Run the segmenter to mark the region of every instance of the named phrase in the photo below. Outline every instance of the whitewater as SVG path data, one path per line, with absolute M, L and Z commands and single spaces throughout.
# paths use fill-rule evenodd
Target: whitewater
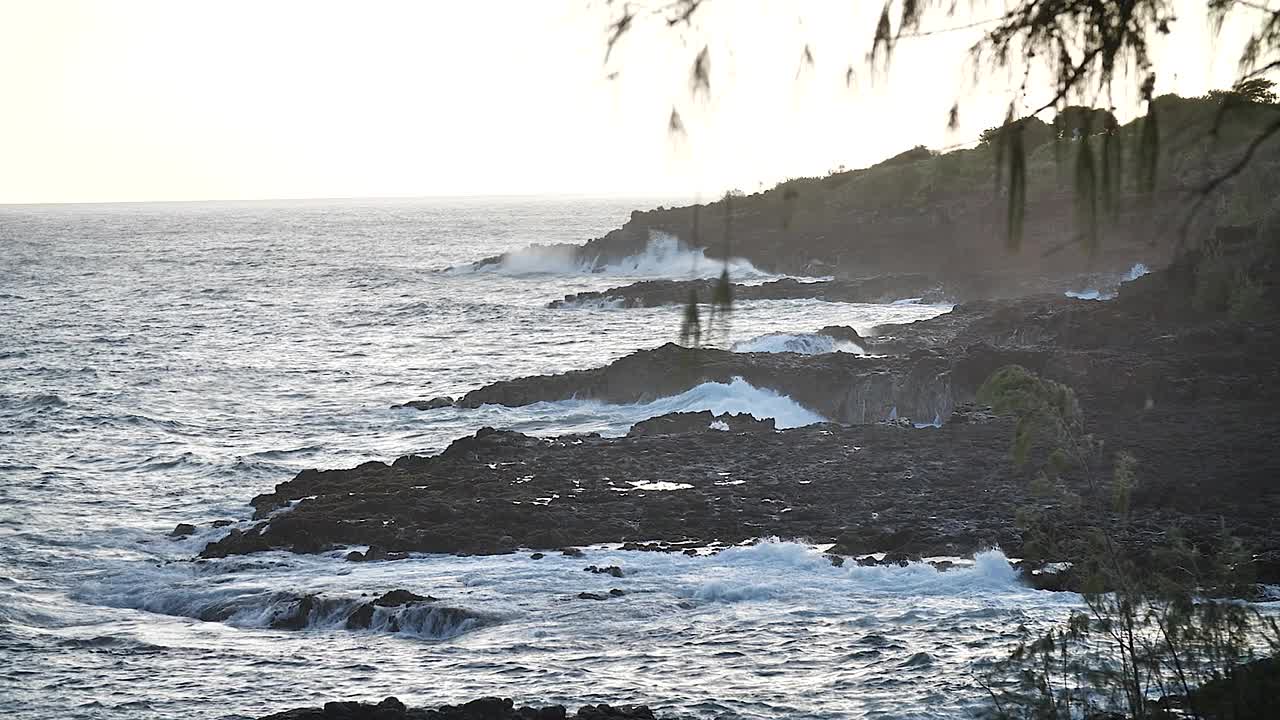
M 668 236 L 654 239 L 644 253 L 616 262 L 580 262 L 562 248 L 601 235 L 657 201 L 486 199 L 0 207 L 0 696 L 0 715 L 16 718 L 244 718 L 332 699 L 397 697 L 424 706 L 501 694 L 528 703 L 634 702 L 693 718 L 946 718 L 972 715 L 986 700 L 974 677 L 1016 643 L 1018 627 L 1043 628 L 1065 616 L 1077 598 L 1021 587 L 997 549 L 943 573 L 924 563 L 901 567 L 833 567 L 818 548 L 781 538 L 695 557 L 592 547 L 583 556 L 416 557 L 393 562 L 349 563 L 340 550 L 313 557 L 278 552 L 192 563 L 201 546 L 249 520 L 249 499 L 306 468 L 338 468 L 436 451 L 486 425 L 542 435 L 587 431 L 620 436 L 636 421 L 674 411 L 750 412 L 792 428 L 825 419 L 785 396 L 737 379 L 630 406 L 577 400 L 509 408 L 392 410 L 409 399 L 461 394 L 492 381 L 592 367 L 677 338 L 681 308 L 546 307 L 566 294 L 603 290 L 641 279 L 715 276 L 722 267 Z M 781 300 L 739 302 L 723 345 L 739 352 L 863 352 L 815 331 L 831 324 L 857 328 L 928 318 L 950 308 L 905 301 L 881 306 Z M 349 630 L 342 621 L 353 607 L 398 587 L 438 598 L 432 606 L 379 611 L 369 629 Z M 327 611 L 299 631 L 271 627 L 303 595 L 315 595 Z M 626 588 L 626 601 L 582 602 L 576 594 Z M 773 276 L 735 259 L 734 280 L 765 281 Z M 591 564 L 623 568 L 626 580 L 582 571 Z M 200 524 L 189 538 L 168 537 L 180 521 Z M 478 269 L 471 263 L 506 252 L 506 262 Z

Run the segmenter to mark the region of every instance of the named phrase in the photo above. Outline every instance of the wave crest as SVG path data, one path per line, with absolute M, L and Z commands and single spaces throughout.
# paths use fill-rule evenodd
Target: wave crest
M 660 231 L 650 231 L 650 236 L 643 252 L 612 260 L 600 256 L 592 257 L 583 255 L 584 246 L 570 245 L 534 245 L 466 266 L 450 268 L 451 272 L 488 272 L 506 275 L 554 275 L 597 274 L 633 277 L 717 277 L 725 267 L 724 261 L 706 257 L 705 250 L 690 247 L 676 236 Z M 770 273 L 762 272 L 744 258 L 730 258 L 728 265 L 729 273 L 735 280 L 772 277 Z
M 809 355 L 825 354 L 837 352 L 845 352 L 855 354 L 865 354 L 865 350 L 855 343 L 836 339 L 831 336 L 811 333 L 794 334 L 780 333 L 770 333 L 744 341 L 734 343 L 731 347 L 731 351 L 742 353 L 756 352 L 777 353 L 786 352 Z

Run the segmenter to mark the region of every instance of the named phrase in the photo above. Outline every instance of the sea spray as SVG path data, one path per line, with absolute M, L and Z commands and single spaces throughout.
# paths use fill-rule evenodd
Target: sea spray
M 508 275 L 536 275 L 595 274 L 624 277 L 687 278 L 717 277 L 725 268 L 724 260 L 708 258 L 704 250 L 692 248 L 675 236 L 661 231 L 652 231 L 644 250 L 636 254 L 615 259 L 583 257 L 578 246 L 566 245 L 535 245 L 506 253 L 489 261 L 451 268 L 448 272 L 493 272 Z M 729 258 L 729 276 L 735 281 L 768 279 L 776 276 L 758 269 L 747 260 L 740 258 Z
M 786 352 L 809 355 L 825 354 L 837 352 L 845 352 L 855 354 L 865 354 L 865 350 L 855 343 L 836 339 L 826 335 L 810 333 L 799 334 L 777 333 L 771 333 L 735 343 L 731 347 L 731 351 L 743 353 L 756 352 L 779 353 Z

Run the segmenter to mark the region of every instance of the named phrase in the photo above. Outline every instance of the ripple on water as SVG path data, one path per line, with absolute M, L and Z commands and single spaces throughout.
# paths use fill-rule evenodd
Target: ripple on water
M 247 500 L 308 467 L 333 468 L 436 450 L 486 424 L 539 433 L 624 430 L 643 410 L 586 403 L 414 413 L 391 412 L 388 406 L 424 396 L 457 395 L 494 380 L 593 367 L 675 337 L 679 308 L 551 310 L 545 304 L 569 293 L 603 290 L 635 280 L 622 265 L 602 274 L 431 273 L 534 243 L 576 242 L 600 235 L 626 220 L 635 200 L 590 202 L 462 201 L 1 209 L 0 240 L 25 260 L 0 267 L 0 308 L 6 328 L 0 358 L 0 467 L 6 551 L 0 559 L 0 654 L 23 657 L 23 665 L 0 670 L 0 714 L 25 720 L 55 714 L 75 718 L 209 716 L 209 708 L 251 716 L 346 695 L 436 704 L 513 691 L 528 703 L 641 702 L 707 717 L 850 717 L 901 708 L 932 712 L 919 689 L 875 685 L 880 667 L 924 652 L 937 657 L 929 678 L 967 698 L 954 655 L 983 656 L 1012 617 L 1031 626 L 1062 611 L 1061 601 L 1030 600 L 996 572 L 962 570 L 946 579 L 925 568 L 864 572 L 835 569 L 811 548 L 773 543 L 703 559 L 591 549 L 590 563 L 625 565 L 625 579 L 585 574 L 581 558 L 427 558 L 356 566 L 333 558 L 272 555 L 204 563 L 185 561 L 216 533 L 207 520 L 248 518 Z M 403 586 L 495 620 L 457 634 L 353 632 L 323 625 L 289 633 L 259 622 L 306 593 L 347 601 Z M 736 307 L 731 340 L 920 319 L 943 309 L 758 300 Z M 179 541 L 162 537 L 177 522 L 202 521 L 198 535 Z M 633 261 L 630 272 L 649 274 L 676 253 Z M 578 592 L 606 593 L 614 586 L 627 595 L 600 603 L 577 600 Z M 887 637 L 883 648 L 858 643 L 869 632 Z M 925 628 L 944 625 L 949 649 Z

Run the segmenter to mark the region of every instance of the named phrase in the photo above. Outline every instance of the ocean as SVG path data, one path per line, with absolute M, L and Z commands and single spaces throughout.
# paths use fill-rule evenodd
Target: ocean
M 393 404 L 468 391 L 492 381 L 596 366 L 678 338 L 681 308 L 624 309 L 604 302 L 550 310 L 550 300 L 649 278 L 716 277 L 722 267 L 664 235 L 643 253 L 599 269 L 580 266 L 557 243 L 579 244 L 621 225 L 632 210 L 659 205 L 656 199 L 489 199 L 0 206 L 0 715 L 10 718 L 245 718 L 333 699 L 398 697 L 410 705 L 435 705 L 500 694 L 528 704 L 643 703 L 669 715 L 699 718 L 950 718 L 974 715 L 988 698 L 975 678 L 1017 640 L 1020 627 L 1043 627 L 1064 618 L 1079 598 L 1024 588 L 997 549 L 944 573 L 925 563 L 901 567 L 833 567 L 819 549 L 784 537 L 697 558 L 593 547 L 581 558 L 423 556 L 392 562 L 348 563 L 339 552 L 313 556 L 272 553 L 193 562 L 202 546 L 250 518 L 249 499 L 306 468 L 330 469 L 436 451 L 486 425 L 546 436 L 579 431 L 619 435 L 638 420 L 678 410 L 750 411 L 788 428 L 824 420 L 785 396 L 735 380 L 632 406 L 578 400 L 509 408 L 392 410 Z M 857 352 L 812 332 L 827 325 L 871 326 L 931 317 L 950 308 L 906 302 L 872 305 L 776 300 L 738 302 L 721 345 L 743 351 Z M 341 610 L 397 587 L 439 598 L 442 606 L 406 612 L 395 625 L 347 631 Z M 333 602 L 335 619 L 294 631 L 270 629 L 271 618 L 306 592 Z M 625 581 L 625 602 L 576 601 L 579 591 L 604 592 Z M 736 259 L 734 281 L 761 282 L 774 277 Z M 581 572 L 588 564 L 621 566 L 627 580 Z M 167 535 L 181 521 L 199 525 L 196 535 L 176 540 Z M 472 261 L 511 251 L 504 264 L 475 269 Z

